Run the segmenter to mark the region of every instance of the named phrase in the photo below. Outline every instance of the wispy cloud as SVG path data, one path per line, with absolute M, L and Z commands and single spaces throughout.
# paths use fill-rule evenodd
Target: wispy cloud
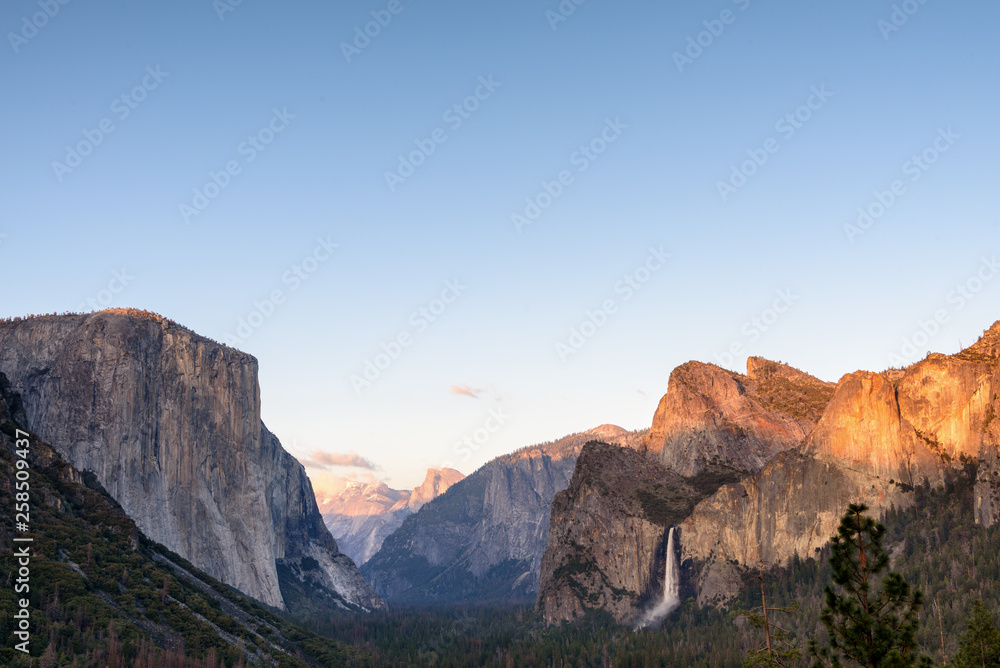
M 369 470 L 378 470 L 378 466 L 368 459 L 354 452 L 344 453 L 331 453 L 315 450 L 307 457 L 302 457 L 298 459 L 305 467 L 313 469 L 328 470 L 339 467 L 359 468 Z
M 495 388 L 493 384 L 488 384 L 482 387 L 473 387 L 467 384 L 462 384 L 458 385 L 451 385 L 449 389 L 450 393 L 455 395 L 466 396 L 477 399 L 481 399 L 485 394 L 492 394 L 492 399 L 499 402 L 502 398 Z
M 452 394 L 467 396 L 474 398 L 478 398 L 482 391 L 481 389 L 473 388 L 466 384 L 460 385 L 452 385 L 449 390 Z

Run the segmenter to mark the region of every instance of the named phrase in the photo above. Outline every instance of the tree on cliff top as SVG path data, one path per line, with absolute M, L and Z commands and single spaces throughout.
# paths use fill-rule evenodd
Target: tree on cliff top
M 830 561 L 833 583 L 825 588 L 825 605 L 820 618 L 827 632 L 826 644 L 822 646 L 813 638 L 809 644 L 810 653 L 815 659 L 814 667 L 855 665 L 867 668 L 899 668 L 931 665 L 930 659 L 922 656 L 915 637 L 919 626 L 918 614 L 923 601 L 921 592 L 912 588 L 900 575 L 888 570 L 889 557 L 882 545 L 886 527 L 866 514 L 868 507 L 862 504 L 850 504 L 832 540 Z

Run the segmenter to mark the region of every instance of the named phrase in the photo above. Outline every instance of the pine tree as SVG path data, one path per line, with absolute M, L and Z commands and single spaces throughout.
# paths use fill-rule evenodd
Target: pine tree
M 809 644 L 810 654 L 816 659 L 814 667 L 854 665 L 869 668 L 901 668 L 931 665 L 929 658 L 922 657 L 915 637 L 919 626 L 918 616 L 923 600 L 921 592 L 912 588 L 900 575 L 888 570 L 889 558 L 882 544 L 887 527 L 865 514 L 869 508 L 862 504 L 850 504 L 839 526 L 837 535 L 832 538 L 830 562 L 833 584 L 825 587 L 825 605 L 820 618 L 827 632 L 827 644 L 823 647 L 813 638 Z
M 962 638 L 959 649 L 951 665 L 957 668 L 993 668 L 1000 667 L 1000 632 L 994 623 L 992 615 L 982 602 L 978 600 L 973 604 L 972 617 L 968 624 L 968 629 Z
M 750 624 L 763 632 L 764 637 L 758 646 L 748 651 L 743 664 L 745 668 L 784 668 L 795 663 L 799 659 L 800 651 L 791 641 L 791 634 L 777 623 L 773 614 L 779 612 L 792 614 L 799 606 L 785 607 L 768 606 L 764 583 L 763 563 L 758 568 L 762 605 L 752 610 L 747 616 Z
M 39 668 L 56 668 L 58 665 L 58 657 L 56 651 L 56 643 L 53 637 L 39 660 L 38 665 Z

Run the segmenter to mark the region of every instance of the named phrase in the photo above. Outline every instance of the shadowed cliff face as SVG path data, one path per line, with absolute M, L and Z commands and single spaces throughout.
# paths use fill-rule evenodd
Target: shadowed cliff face
M 634 622 L 645 609 L 662 599 L 666 559 L 665 549 L 668 529 L 689 515 L 696 502 L 713 491 L 724 477 L 704 471 L 696 478 L 685 478 L 631 449 L 594 441 L 586 444 L 581 453 L 570 486 L 555 496 L 548 544 L 541 565 L 538 607 L 547 623 L 577 619 L 590 610 L 600 609 L 609 612 L 620 623 Z
M 746 376 L 709 364 L 690 362 L 675 369 L 640 453 L 608 445 L 590 444 L 578 461 L 570 488 L 556 496 L 552 511 L 550 535 L 541 568 L 538 606 L 548 623 L 576 619 L 592 608 L 608 610 L 620 622 L 633 621 L 663 591 L 663 555 L 668 528 L 690 516 L 695 505 L 725 484 L 761 470 L 776 454 L 799 449 L 831 398 L 835 387 L 786 365 L 750 357 Z M 714 519 L 725 526 L 740 525 L 753 510 L 739 511 L 728 499 Z M 708 586 L 726 590 L 726 584 L 740 580 L 715 573 Z M 698 525 L 704 534 L 697 542 L 715 546 L 715 527 Z M 680 544 L 684 547 L 685 531 L 680 531 Z M 737 496 L 746 497 L 747 491 L 741 487 Z
M 405 519 L 401 527 L 385 540 L 380 550 L 361 568 L 377 591 L 391 601 L 530 601 L 537 591 L 539 567 L 548 537 L 552 498 L 569 484 L 579 451 L 588 440 L 599 438 L 627 443 L 636 436 L 620 428 L 607 425 L 551 443 L 527 448 L 493 460 Z
M 51 316 L 0 324 L 0 367 L 23 398 L 29 425 L 44 439 L 55 444 L 73 467 L 91 471 L 146 534 L 217 578 L 270 605 L 285 608 L 277 571 L 281 564 L 295 573 L 303 558 L 314 559 L 321 568 L 294 577 L 327 587 L 344 607 L 375 607 L 382 604 L 347 557 L 341 554 L 323 524 L 305 471 L 261 423 L 256 359 L 248 355 L 212 342 L 160 317 L 105 312 L 83 316 Z
M 647 450 L 669 468 L 683 475 L 695 475 L 708 463 L 724 465 L 750 472 L 760 470 L 769 459 L 779 452 L 798 447 L 812 429 L 833 393 L 834 386 L 785 365 L 757 358 L 749 358 L 747 375 L 736 374 L 711 364 L 690 361 L 671 372 L 667 393 L 658 406 L 646 444 Z
M 871 476 L 843 467 L 828 459 L 820 459 L 794 452 L 786 452 L 778 455 L 761 471 L 739 482 L 722 486 L 716 493 L 697 505 L 692 513 L 680 526 L 681 559 L 712 563 L 734 562 L 745 565 L 785 563 L 794 553 L 805 559 L 828 542 L 849 503 L 865 503 L 878 515 L 892 504 L 901 509 L 911 504 L 913 494 L 899 482 Z M 734 590 L 699 593 L 702 601 L 714 598 L 725 600 Z

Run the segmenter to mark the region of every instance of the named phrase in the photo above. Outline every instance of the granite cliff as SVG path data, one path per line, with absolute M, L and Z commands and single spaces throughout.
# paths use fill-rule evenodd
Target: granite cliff
M 733 482 L 758 471 L 777 454 L 798 448 L 814 427 L 835 387 L 789 366 L 759 358 L 749 358 L 745 376 L 708 363 L 690 362 L 675 369 L 639 452 L 598 444 L 589 444 L 578 461 L 571 485 L 554 499 L 548 546 L 541 567 L 538 607 L 548 623 L 580 618 L 590 609 L 606 609 L 622 624 L 634 621 L 651 600 L 658 598 L 663 588 L 664 552 L 668 528 L 688 518 L 697 503 L 715 492 L 724 483 Z
M 704 468 L 696 477 L 686 478 L 630 448 L 593 441 L 584 445 L 569 487 L 555 496 L 548 543 L 541 564 L 538 603 L 543 617 L 548 623 L 582 617 L 588 610 L 599 609 L 607 611 L 620 623 L 634 621 L 640 610 L 660 599 L 664 584 L 666 538 L 668 529 L 689 515 L 695 504 L 733 476 L 731 470 Z
M 208 340 L 160 316 L 132 310 L 79 315 L 39 317 L 0 322 L 0 368 L 22 398 L 27 420 L 32 429 L 80 471 L 90 471 L 145 534 L 214 577 L 273 607 L 286 608 L 286 595 L 302 602 L 302 592 L 311 592 L 331 607 L 369 610 L 383 605 L 348 557 L 341 553 L 324 525 L 306 472 L 261 422 L 256 360 L 251 356 Z
M 23 402 L 0 372 L 0 516 L 2 543 L 0 570 L 11 574 L 26 566 L 17 538 L 30 538 L 28 587 L 15 592 L 12 582 L 0 598 L 4 618 L 12 618 L 22 597 L 27 602 L 31 620 L 27 640 L 8 623 L 0 656 L 0 666 L 144 666 L 245 665 L 295 667 L 372 664 L 364 653 L 301 628 L 210 576 L 158 543 L 149 540 L 91 473 L 81 473 L 28 428 Z M 15 511 L 26 483 L 30 489 L 28 528 L 15 531 Z M 27 478 L 15 478 L 15 471 L 26 472 Z M 16 646 L 23 642 L 30 656 Z
M 792 555 L 809 556 L 831 536 L 845 504 L 860 500 L 880 513 L 890 506 L 905 507 L 911 504 L 914 485 L 940 486 L 947 470 L 956 468 L 966 461 L 977 461 L 976 520 L 987 527 L 995 521 L 997 510 L 997 427 L 995 423 L 1000 387 L 1000 321 L 975 344 L 955 355 L 934 354 L 906 368 L 877 373 L 860 371 L 845 375 L 816 427 L 804 441 L 802 457 L 776 457 L 762 471 L 737 484 L 721 488 L 714 497 L 703 502 L 681 526 L 682 556 L 698 560 L 733 560 L 743 563 L 785 563 Z
M 904 369 L 847 374 L 834 386 L 785 366 L 751 357 L 745 376 L 705 364 L 690 362 L 674 371 L 645 443 L 645 462 L 622 453 L 630 479 L 667 480 L 664 468 L 687 478 L 671 483 L 680 494 L 705 467 L 722 465 L 741 473 L 703 498 L 677 523 L 683 574 L 688 593 L 704 604 L 724 602 L 742 585 L 741 568 L 758 564 L 785 564 L 792 556 L 809 557 L 829 540 L 848 502 L 864 502 L 877 513 L 913 504 L 915 485 L 940 486 L 949 471 L 971 462 L 978 464 L 975 504 L 975 521 L 988 526 L 1000 516 L 1000 429 L 995 418 L 1000 405 L 1000 321 L 975 344 L 955 355 L 934 354 Z M 645 510 L 627 498 L 629 486 L 575 483 L 615 475 L 591 457 L 581 457 L 570 488 L 554 503 L 549 545 L 544 559 L 538 605 L 550 622 L 574 619 L 589 607 L 606 608 L 621 621 L 632 619 L 657 586 L 655 561 L 663 550 L 664 532 L 656 541 Z M 587 579 L 571 578 L 578 563 L 588 563 Z M 653 575 L 644 580 L 635 573 L 653 564 Z M 607 545 L 627 546 L 616 548 L 625 558 L 611 554 Z

